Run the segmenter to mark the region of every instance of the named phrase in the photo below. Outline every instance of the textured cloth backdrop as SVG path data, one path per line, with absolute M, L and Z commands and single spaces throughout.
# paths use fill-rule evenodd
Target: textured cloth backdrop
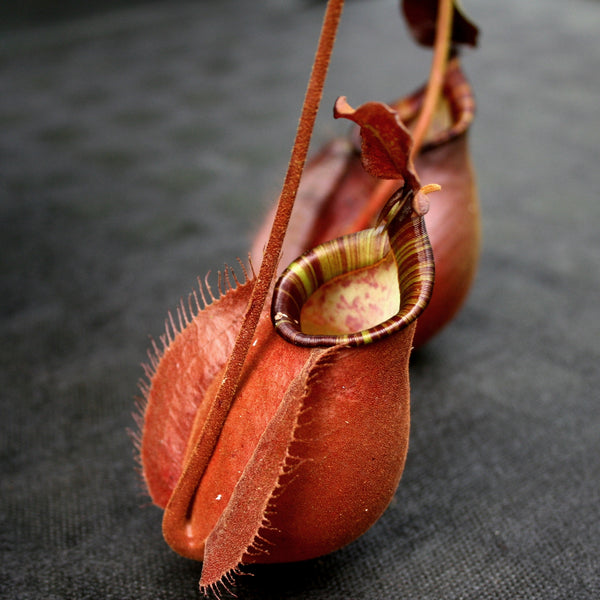
M 161 539 L 161 512 L 150 504 L 137 475 L 128 429 L 149 336 L 159 337 L 166 313 L 195 286 L 195 278 L 244 256 L 262 213 L 277 194 L 291 145 L 323 9 L 319 2 L 222 2 L 156 3 L 2 34 L 0 45 L 0 224 L 1 230 L 0 597 L 20 599 L 196 599 L 200 565 L 174 555 Z M 465 54 L 464 64 L 480 106 L 471 138 L 482 200 L 484 241 L 480 272 L 470 300 L 453 324 L 413 358 L 412 438 L 406 470 L 395 499 L 381 520 L 361 539 L 335 554 L 305 563 L 253 568 L 237 585 L 239 599 L 375 600 L 380 599 L 590 599 L 600 597 L 600 371 L 600 234 L 600 147 L 600 3 L 591 0 L 467 2 L 465 8 L 482 29 L 480 49 Z M 365 0 L 347 4 L 318 126 L 317 142 L 348 127 L 329 118 L 334 97 L 345 93 L 354 106 L 368 100 L 389 100 L 409 92 L 427 77 L 430 54 L 408 40 L 395 0 Z

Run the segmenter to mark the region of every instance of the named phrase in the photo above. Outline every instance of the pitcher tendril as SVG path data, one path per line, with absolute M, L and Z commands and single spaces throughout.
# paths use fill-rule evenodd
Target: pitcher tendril
M 343 7 L 345 0 L 329 0 L 325 15 L 312 70 L 306 92 L 300 120 L 288 168 L 284 182 L 270 236 L 242 325 L 229 359 L 212 409 L 208 416 L 198 444 L 186 468 L 189 473 L 203 472 L 209 461 L 234 398 L 245 361 L 264 305 L 276 272 L 277 264 L 305 161 L 321 97 Z M 192 479 L 184 476 L 180 480 L 177 491 L 172 496 L 163 519 L 163 533 L 168 541 L 174 531 L 181 531 L 188 516 L 195 489 Z

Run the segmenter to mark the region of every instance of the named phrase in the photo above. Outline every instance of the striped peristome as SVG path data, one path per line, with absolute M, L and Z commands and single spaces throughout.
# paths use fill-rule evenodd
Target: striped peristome
M 389 219 L 376 227 L 343 236 L 322 244 L 308 251 L 290 264 L 276 283 L 271 310 L 271 317 L 278 333 L 292 344 L 310 347 L 338 345 L 357 346 L 374 342 L 404 328 L 415 320 L 426 307 L 432 292 L 434 275 L 434 260 L 423 217 L 412 212 L 413 191 L 404 189 L 399 209 L 388 210 Z M 301 310 L 308 298 L 321 286 L 335 277 L 372 265 L 382 260 L 389 252 L 393 252 L 397 270 L 400 299 L 400 306 L 397 314 L 377 325 L 361 331 L 336 335 L 316 335 L 304 333 L 301 328 Z
M 464 134 L 469 128 L 475 117 L 475 99 L 470 85 L 460 67 L 460 58 L 456 57 L 449 61 L 444 78 L 442 97 L 446 99 L 452 118 L 449 126 L 436 132 L 425 140 L 421 148 L 421 153 L 425 153 L 446 143 Z M 425 86 L 391 106 L 396 110 L 401 121 L 405 123 L 412 123 L 422 109 L 426 88 Z

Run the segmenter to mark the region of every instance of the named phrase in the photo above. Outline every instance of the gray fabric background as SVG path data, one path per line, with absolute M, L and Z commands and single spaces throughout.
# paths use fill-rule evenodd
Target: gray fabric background
M 149 337 L 161 335 L 165 315 L 195 286 L 195 278 L 244 256 L 264 210 L 277 193 L 290 149 L 323 8 L 320 3 L 223 1 L 156 3 L 2 32 L 0 38 L 0 223 L 1 230 L 0 597 L 20 599 L 196 599 L 200 565 L 174 555 L 161 539 L 159 510 L 150 505 L 139 484 L 127 429 L 134 426 L 131 415 Z M 406 470 L 393 503 L 380 521 L 361 539 L 333 555 L 299 564 L 253 568 L 237 585 L 239 599 L 590 599 L 600 597 L 600 374 L 600 238 L 599 165 L 600 117 L 600 3 L 592 0 L 469 1 L 464 6 L 482 30 L 480 49 L 465 54 L 464 65 L 477 93 L 479 112 L 471 137 L 482 201 L 484 242 L 480 273 L 467 305 L 450 327 L 414 356 L 412 438 Z M 354 106 L 368 100 L 388 100 L 413 90 L 427 76 L 430 54 L 411 43 L 392 0 L 362 0 L 346 7 L 314 144 L 347 129 L 329 117 L 334 97 L 345 93 Z

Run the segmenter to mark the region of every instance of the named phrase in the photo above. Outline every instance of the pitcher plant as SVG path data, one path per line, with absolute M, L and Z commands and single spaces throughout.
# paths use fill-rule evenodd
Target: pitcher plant
M 454 316 L 463 302 L 475 274 L 479 251 L 479 212 L 466 135 L 475 113 L 472 91 L 460 67 L 459 46 L 476 44 L 477 30 L 450 0 L 404 0 L 400 8 L 417 43 L 433 47 L 433 61 L 426 86 L 391 105 L 371 101 L 354 109 L 344 96 L 335 102 L 334 116 L 355 123 L 347 138 L 330 141 L 303 170 L 344 0 L 329 0 L 288 169 L 278 204 L 255 239 L 252 263 L 238 274 L 226 267 L 214 292 L 205 281 L 168 317 L 165 335 L 151 348 L 145 374 L 137 440 L 142 475 L 153 502 L 163 509 L 163 537 L 175 552 L 203 563 L 200 587 L 205 594 L 226 590 L 244 565 L 304 560 L 333 552 L 356 539 L 377 521 L 390 502 L 398 486 L 408 450 L 410 415 L 409 360 L 412 348 L 427 341 Z

